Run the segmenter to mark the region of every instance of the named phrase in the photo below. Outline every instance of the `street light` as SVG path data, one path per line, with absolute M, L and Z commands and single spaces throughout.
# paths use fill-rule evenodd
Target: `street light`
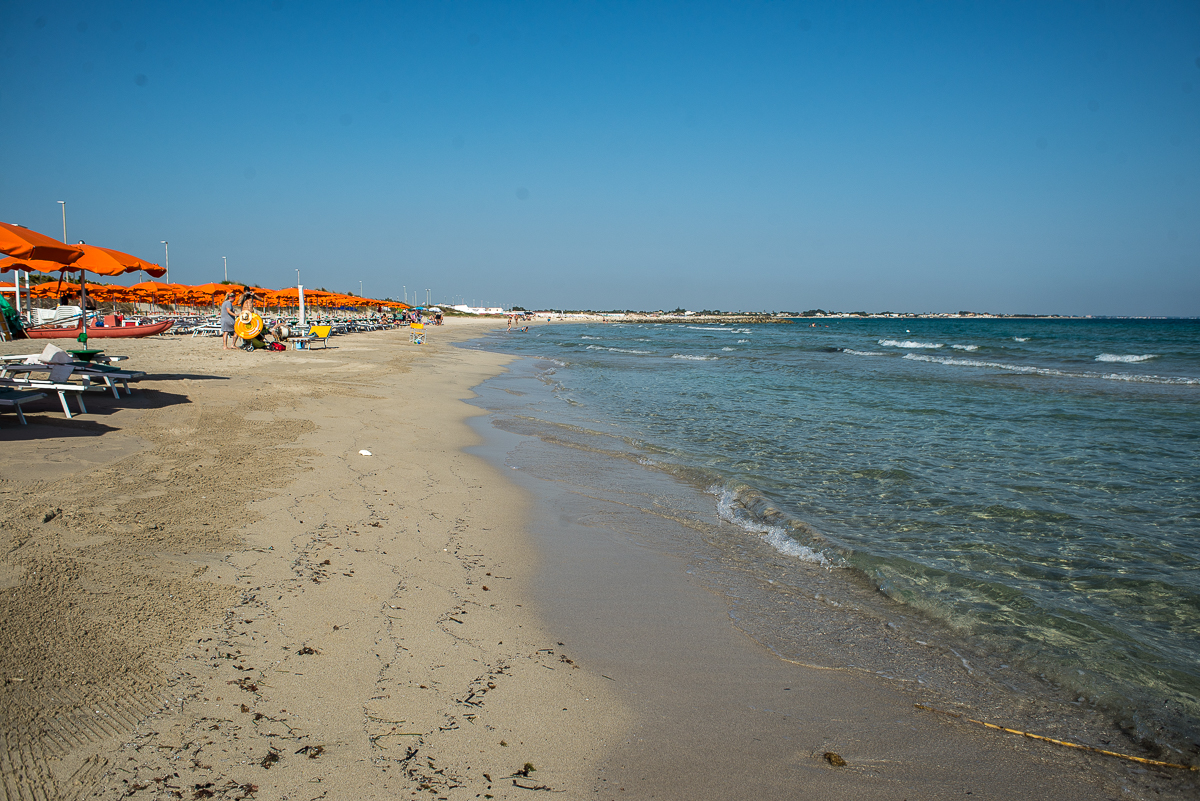
M 363 297 L 363 283 L 360 279 L 360 293 L 359 298 Z
M 164 244 L 165 256 L 165 273 L 166 283 L 170 284 L 169 273 L 169 244 L 167 240 L 161 240 L 160 242 Z
M 224 282 L 228 282 L 227 258 L 227 257 L 223 256 L 224 268 Z
M 60 204 L 62 212 L 63 236 L 63 242 L 67 242 L 67 232 L 65 212 L 65 201 L 56 201 Z

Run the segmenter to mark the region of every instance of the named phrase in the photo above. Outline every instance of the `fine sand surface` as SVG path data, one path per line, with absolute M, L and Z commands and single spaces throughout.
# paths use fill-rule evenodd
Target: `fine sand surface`
M 91 394 L 88 414 L 69 421 L 47 400 L 21 429 L 11 413 L 0 419 L 6 471 L 0 484 L 0 651 L 3 797 L 11 798 L 385 798 L 417 792 L 447 797 L 527 797 L 520 785 L 577 791 L 590 785 L 605 747 L 627 724 L 604 679 L 574 666 L 570 648 L 551 637 L 522 602 L 536 562 L 523 533 L 527 499 L 481 460 L 460 451 L 478 438 L 464 425 L 470 388 L 502 369 L 507 357 L 447 347 L 450 340 L 476 336 L 496 322 L 457 322 L 430 330 L 429 345 L 411 346 L 405 331 L 337 337 L 328 351 L 260 353 L 221 350 L 217 339 L 170 338 L 120 342 L 106 350 L 132 356 L 125 364 L 155 374 L 122 400 Z M 45 345 L 28 341 L 3 344 L 5 353 L 31 352 Z
M 510 357 L 449 346 L 497 327 L 496 321 L 454 321 L 430 330 L 429 345 L 410 346 L 405 330 L 337 337 L 328 351 L 223 352 L 217 339 L 163 338 L 102 344 L 149 374 L 130 396 L 88 395 L 89 414 L 67 421 L 53 398 L 30 410 L 28 427 L 0 413 L 4 466 L 0 493 L 0 799 L 247 798 L 267 799 L 484 798 L 706 799 L 753 798 L 1131 798 L 1187 794 L 1175 774 L 1140 769 L 913 711 L 912 699 L 875 677 L 784 662 L 731 626 L 725 601 L 686 572 L 686 560 L 648 548 L 635 532 L 645 518 L 618 514 L 632 505 L 574 491 L 548 492 L 501 464 L 512 442 L 470 424 L 472 388 L 503 371 Z M 585 486 L 595 459 L 563 457 L 543 472 Z M 44 342 L 0 344 L 0 353 L 33 352 Z

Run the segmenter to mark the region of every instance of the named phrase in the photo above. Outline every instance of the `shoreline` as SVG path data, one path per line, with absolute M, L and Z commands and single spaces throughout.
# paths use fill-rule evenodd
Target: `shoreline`
M 546 492 L 523 460 L 542 445 L 488 432 L 493 416 L 464 401 L 488 393 L 517 398 L 501 387 L 518 357 L 446 345 L 497 329 L 494 321 L 453 322 L 430 330 L 430 346 L 411 347 L 403 331 L 338 337 L 331 352 L 222 353 L 216 341 L 147 341 L 132 366 L 161 374 L 118 402 L 98 396 L 90 414 L 66 422 L 57 411 L 21 430 L 9 415 L 0 434 L 33 467 L 0 483 L 10 544 L 0 570 L 5 614 L 3 713 L 10 724 L 35 692 L 79 699 L 71 708 L 44 708 L 6 728 L 5 789 L 41 785 L 49 798 L 169 798 L 206 790 L 225 798 L 425 796 L 525 798 L 533 787 L 601 798 L 722 798 L 771 793 L 781 797 L 941 797 L 1055 794 L 1064 798 L 1120 795 L 1104 760 L 981 730 L 922 712 L 876 677 L 789 663 L 737 628 L 726 597 L 692 569 L 697 550 L 663 548 L 688 526 L 589 485 L 606 467 L 595 455 L 545 451 Z M 64 674 L 96 658 L 87 681 L 35 687 L 15 676 L 22 634 L 38 649 L 36 627 L 16 625 L 15 612 L 70 622 L 40 642 L 72 648 L 46 671 Z M 51 732 L 35 755 L 29 729 L 68 719 L 82 733 L 80 712 L 93 732 L 64 747 Z M 663 474 L 652 479 L 661 495 L 689 491 Z M 1126 773 L 1136 798 L 1154 778 Z M 33 350 L 21 342 L 5 344 L 5 353 Z M 849 764 L 835 767 L 824 753 L 842 754 Z M 592 494 L 569 491 L 566 477 Z
M 379 797 L 417 790 L 464 797 L 517 797 L 529 791 L 512 783 L 583 792 L 605 747 L 627 720 L 602 679 L 577 668 L 524 602 L 537 561 L 524 533 L 529 501 L 479 459 L 461 453 L 476 437 L 465 424 L 472 387 L 503 370 L 510 357 L 446 346 L 495 326 L 490 322 L 431 329 L 429 346 L 409 346 L 405 331 L 338 337 L 329 353 L 302 351 L 268 355 L 221 351 L 215 340 L 155 340 L 112 347 L 152 374 L 128 397 L 108 403 L 98 397 L 73 421 L 33 412 L 29 427 L 4 426 L 10 459 L 43 466 L 34 478 L 5 477 L 4 586 L 4 785 L 8 796 L 169 798 L 206 790 L 220 797 L 312 797 L 326 788 L 340 797 Z M 29 342 L 5 343 L 5 352 L 30 352 Z M 52 621 L 62 614 L 74 624 L 56 632 Z M 16 675 L 37 662 L 39 677 Z M 48 505 L 63 510 L 43 524 Z
M 967 650 L 930 622 L 893 602 L 884 602 L 855 575 L 835 575 L 814 564 L 788 593 L 788 608 L 780 607 L 782 586 L 765 587 L 766 575 L 794 575 L 798 565 L 728 521 L 718 521 L 717 497 L 665 470 L 646 467 L 601 432 L 553 424 L 554 412 L 523 412 L 547 402 L 535 358 L 484 384 L 478 404 L 494 413 L 476 425 L 493 425 L 506 445 L 492 448 L 547 512 L 534 524 L 551 559 L 543 584 L 543 608 L 556 627 L 589 645 L 584 655 L 608 677 L 639 686 L 644 705 L 661 707 L 656 719 L 675 721 L 661 729 L 643 719 L 639 726 L 656 733 L 637 746 L 626 743 L 618 760 L 636 765 L 628 770 L 661 777 L 663 764 L 674 763 L 673 779 L 654 788 L 659 798 L 685 798 L 739 776 L 721 798 L 751 787 L 755 793 L 787 792 L 742 766 L 813 774 L 811 792 L 832 786 L 853 787 L 846 777 L 828 777 L 817 745 L 764 760 L 771 747 L 744 748 L 745 742 L 811 738 L 816 728 L 831 741 L 855 744 L 840 753 L 859 769 L 857 792 L 885 798 L 887 781 L 901 780 L 921 797 L 949 797 L 951 783 L 979 794 L 1004 791 L 1024 798 L 1035 789 L 1021 784 L 1029 774 L 1058 784 L 1054 794 L 1064 798 L 1113 797 L 1132 791 L 1186 795 L 1195 780 L 1184 770 L 1149 774 L 1136 763 L 1095 756 L 996 733 L 914 708 L 913 703 L 1052 737 L 1087 742 L 1147 758 L 1157 758 L 1086 707 L 1064 706 L 1066 700 Z M 818 686 L 817 701 L 797 705 L 795 697 L 755 693 L 771 684 Z M 701 741 L 707 722 L 693 707 L 698 703 L 718 709 L 724 738 Z M 747 710 L 769 708 L 798 722 L 795 728 L 759 721 Z M 713 678 L 707 670 L 734 664 L 751 688 Z M 706 649 L 677 642 L 681 628 L 708 633 Z M 929 752 L 906 753 L 904 738 L 916 733 L 938 757 L 928 765 Z M 773 610 L 770 620 L 745 615 L 745 603 L 757 595 L 759 608 Z M 956 764 L 950 784 L 927 784 L 947 763 Z M 619 637 L 597 620 L 634 620 Z M 652 559 L 660 566 L 634 582 L 621 576 L 641 570 Z M 742 564 L 776 565 L 764 575 L 744 573 Z M 652 654 L 662 654 L 657 676 L 642 665 Z M 878 724 L 854 716 L 859 706 L 872 708 Z M 673 682 L 695 688 L 720 686 L 700 694 L 678 691 Z M 682 776 L 697 781 L 687 791 Z

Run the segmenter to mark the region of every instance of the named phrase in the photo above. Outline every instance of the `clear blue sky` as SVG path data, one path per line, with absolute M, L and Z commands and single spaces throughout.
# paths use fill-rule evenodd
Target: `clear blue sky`
M 232 278 L 278 287 L 302 283 L 381 296 L 431 289 L 435 300 L 543 307 L 901 310 L 1200 315 L 1200 4 L 1195 2 L 661 3 L 644 1 L 571 3 L 31 2 L 0 3 L 0 219 L 61 236 L 59 200 L 67 200 L 68 236 L 162 262 L 162 239 L 170 240 L 172 281 L 220 281 L 224 255 Z

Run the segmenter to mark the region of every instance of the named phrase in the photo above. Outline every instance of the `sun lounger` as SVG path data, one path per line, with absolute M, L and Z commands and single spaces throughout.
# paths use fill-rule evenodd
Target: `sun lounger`
M 0 378 L 0 390 L 9 389 L 23 389 L 27 390 L 52 391 L 58 395 L 64 412 L 69 420 L 73 417 L 67 402 L 66 393 L 70 392 L 76 395 L 81 414 L 86 414 L 87 410 L 83 398 L 83 393 L 89 389 L 91 385 L 89 377 L 83 376 L 83 381 L 79 383 L 60 383 L 52 380 L 48 381 L 28 379 Z
M 12 406 L 17 415 L 22 426 L 28 424 L 21 408 L 21 404 L 29 402 L 46 397 L 45 393 L 36 391 L 25 391 L 0 387 L 0 406 Z
M 0 364 L 0 377 L 15 377 L 37 372 L 49 372 L 49 380 L 61 383 L 67 382 L 71 376 L 85 376 L 91 380 L 100 382 L 111 390 L 115 398 L 120 398 L 120 389 L 124 388 L 127 395 L 133 394 L 127 382 L 146 376 L 144 372 L 118 369 L 105 365 L 90 363 L 71 363 L 64 365 L 53 365 L 41 363 Z
M 7 360 L 0 364 L 0 377 L 10 377 L 37 372 L 48 372 L 50 382 L 66 383 L 72 375 L 85 376 L 90 379 L 98 379 L 113 392 L 114 397 L 120 399 L 119 383 L 125 390 L 127 395 L 133 394 L 127 382 L 143 378 L 146 372 L 116 368 L 95 360 L 89 362 L 77 361 L 69 353 L 49 344 L 41 354 L 26 355 L 19 363 Z M 116 356 L 108 360 L 122 360 L 128 357 Z
M 223 333 L 220 325 L 216 324 L 204 324 L 193 327 L 190 331 L 192 338 L 198 335 L 219 336 Z
M 327 341 L 330 335 L 332 326 L 326 325 L 313 325 L 307 335 L 292 338 L 296 343 L 296 349 L 306 348 L 311 349 L 314 343 L 320 342 L 323 348 L 328 348 Z
M 114 397 L 121 397 L 116 384 L 119 382 L 125 390 L 127 395 L 133 394 L 127 383 L 131 380 L 137 380 L 145 376 L 146 372 L 121 369 L 102 364 L 97 364 L 93 362 L 82 365 L 76 364 L 75 374 L 86 375 L 93 379 L 100 379 L 113 391 Z

